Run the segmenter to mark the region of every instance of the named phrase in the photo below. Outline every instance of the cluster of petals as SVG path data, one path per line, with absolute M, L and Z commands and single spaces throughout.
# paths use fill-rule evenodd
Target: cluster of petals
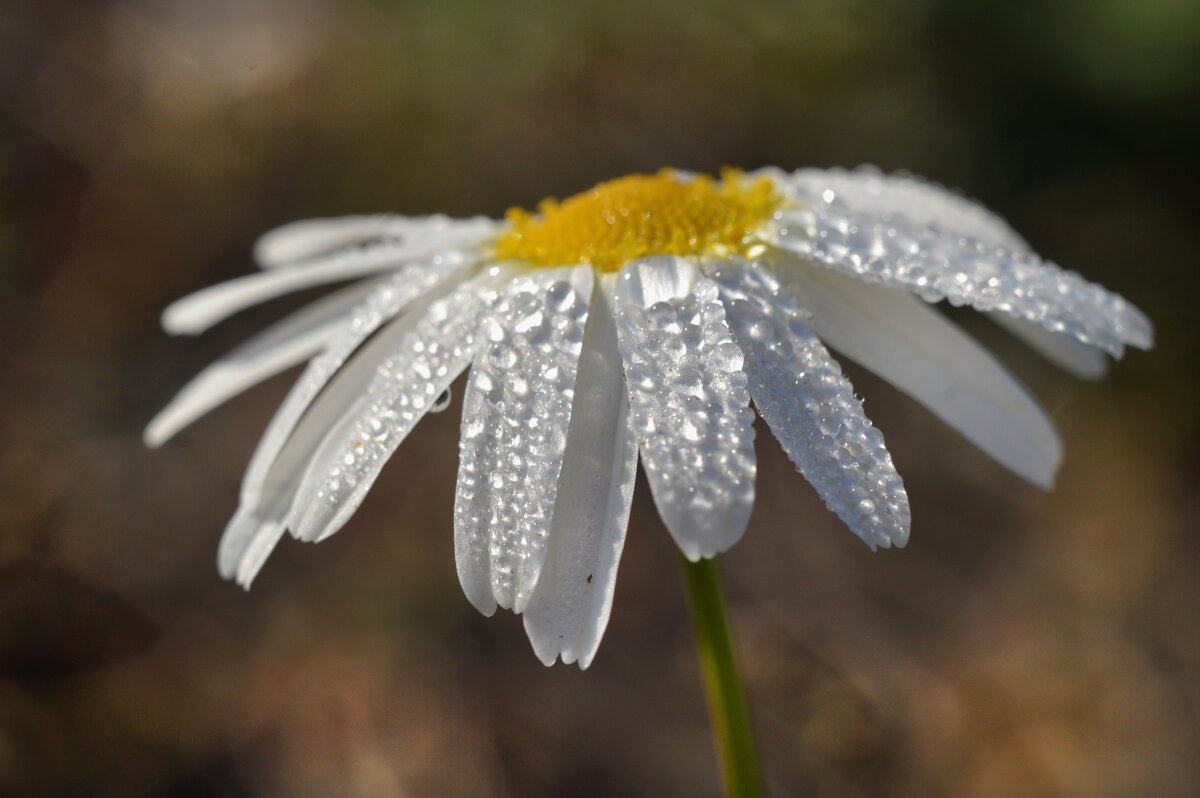
M 254 253 L 263 271 L 194 293 L 166 309 L 163 326 L 172 333 L 196 334 L 245 307 L 309 286 L 354 281 L 286 318 L 202 371 L 147 427 L 146 442 L 156 447 L 204 413 L 259 381 L 306 360 L 308 364 L 267 427 L 245 473 L 238 506 L 219 545 L 219 572 L 248 587 L 285 531 L 306 542 L 323 540 L 346 524 L 397 447 L 425 414 L 441 409 L 452 382 L 467 369 L 453 525 L 457 570 L 468 601 L 487 615 L 499 606 L 521 614 L 534 650 L 542 661 L 590 664 L 607 624 L 639 459 L 665 526 L 688 559 L 713 557 L 743 535 L 755 496 L 754 409 L 832 512 L 872 548 L 905 545 L 910 531 L 909 500 L 889 453 L 827 345 L 896 385 L 1004 466 L 1036 485 L 1049 486 L 1061 458 L 1061 443 L 1044 410 L 988 352 L 930 305 L 943 300 L 981 310 L 1058 365 L 1083 378 L 1098 378 L 1127 345 L 1149 349 L 1154 331 L 1144 315 L 1117 295 L 1039 258 L 1005 222 L 976 203 L 915 177 L 862 170 L 759 170 L 784 200 L 739 252 L 641 256 L 613 272 L 578 263 L 549 267 L 496 259 L 494 245 L 508 223 L 480 218 L 365 216 L 297 222 L 263 236 Z

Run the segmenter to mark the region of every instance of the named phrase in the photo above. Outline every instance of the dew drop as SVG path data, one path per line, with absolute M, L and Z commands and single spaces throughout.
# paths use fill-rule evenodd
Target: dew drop
M 502 345 L 494 348 L 490 354 L 490 360 L 493 367 L 500 371 L 511 369 L 516 365 L 518 358 L 517 352 L 511 347 Z
M 559 281 L 550 286 L 546 293 L 547 304 L 554 310 L 560 313 L 565 312 L 575 300 L 575 294 L 574 290 L 570 284 L 563 281 Z
M 727 372 L 736 372 L 742 368 L 744 357 L 743 352 L 735 343 L 727 341 L 716 346 L 710 357 L 710 362 L 714 368 Z
M 452 398 L 452 394 L 450 389 L 446 389 L 434 400 L 429 409 L 429 413 L 439 413 L 445 411 L 450 405 Z
M 751 338 L 756 341 L 761 342 L 768 342 L 774 339 L 777 334 L 772 324 L 768 320 L 762 319 L 754 322 L 750 325 L 749 332 Z
M 697 283 L 693 289 L 693 296 L 698 302 L 705 303 L 710 303 L 715 301 L 718 296 L 718 288 L 715 282 L 708 279 L 702 279 Z

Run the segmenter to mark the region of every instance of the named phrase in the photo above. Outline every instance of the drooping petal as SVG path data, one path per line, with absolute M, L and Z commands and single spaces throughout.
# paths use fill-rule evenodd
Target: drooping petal
M 619 347 L 624 365 L 634 429 L 639 441 L 642 461 L 659 513 L 684 555 L 693 561 L 725 551 L 742 536 L 753 504 L 755 469 L 753 417 L 742 366 L 742 352 L 732 339 L 714 282 L 702 278 L 688 260 L 662 255 L 633 262 L 620 271 L 613 294 Z
M 494 293 L 512 275 L 500 267 L 492 267 L 445 298 L 433 303 L 405 336 L 392 354 L 378 366 L 377 372 L 363 394 L 361 405 L 333 427 L 314 453 L 285 524 L 300 540 L 319 541 L 336 532 L 353 514 L 393 452 L 451 383 L 469 364 L 480 347 L 477 331 L 481 314 Z
M 364 281 L 303 307 L 238 347 L 197 374 L 148 425 L 143 436 L 145 444 L 153 449 L 159 447 L 182 429 L 231 398 L 264 380 L 308 358 L 322 347 L 341 327 L 345 316 L 372 287 L 370 281 Z
M 745 367 L 754 404 L 793 462 L 833 512 L 872 548 L 906 544 L 911 519 L 907 495 L 880 432 L 867 419 L 851 385 L 812 329 L 811 316 L 788 286 L 781 285 L 764 264 L 732 261 L 722 265 L 715 273 L 733 337 L 746 356 Z
M 472 366 L 464 398 L 454 518 L 455 555 L 459 577 L 468 599 L 484 614 L 491 614 L 497 604 L 520 614 L 537 586 L 544 560 L 566 442 L 578 362 L 593 284 L 591 267 L 581 266 L 539 271 L 516 277 L 500 293 L 481 325 L 482 347 Z
M 889 210 L 878 208 L 880 198 L 864 193 L 861 186 L 840 185 L 840 194 L 830 187 L 778 215 L 777 245 L 862 280 L 903 288 L 931 302 L 941 300 L 1026 319 L 1120 357 L 1126 344 L 1145 349 L 1152 345 L 1153 328 L 1144 314 L 1121 297 L 1037 257 L 1033 253 L 983 241 L 924 220 L 930 215 L 927 209 L 911 219 L 902 205 Z M 985 230 L 981 234 L 997 236 L 997 230 Z
M 316 449 L 329 430 L 350 413 L 367 390 L 377 368 L 402 341 L 430 305 L 451 290 L 472 265 L 461 255 L 447 255 L 407 266 L 376 287 L 344 320 L 342 329 L 308 365 L 270 421 L 251 458 L 241 486 L 238 511 L 227 526 L 218 551 L 218 568 L 227 579 L 239 574 L 239 566 L 260 529 L 274 525 L 274 530 L 264 534 L 277 540 L 299 484 Z M 406 310 L 410 315 L 392 321 Z M 382 327 L 382 332 L 365 344 Z
M 1099 380 L 1107 374 L 1109 365 L 1108 357 L 1103 350 L 1083 343 L 1066 334 L 1053 332 L 1036 323 L 1024 319 L 991 312 L 987 317 L 1025 343 L 1052 363 L 1081 379 L 1090 380 Z
M 775 273 L 798 290 L 805 307 L 813 313 L 813 327 L 825 343 L 871 370 L 912 396 L 994 459 L 1036 485 L 1049 488 L 1062 455 L 1061 443 L 1049 418 L 1027 391 L 983 348 L 935 310 L 902 291 L 858 281 L 802 261 L 780 260 Z
M 524 626 L 537 656 L 548 666 L 560 655 L 564 664 L 578 662 L 581 669 L 587 668 L 597 650 L 609 619 L 619 562 L 625 539 L 636 475 L 637 441 L 632 430 L 615 324 L 606 292 L 600 289 L 593 294 L 581 350 L 570 424 L 545 559 L 536 590 L 524 613 Z
M 375 242 L 386 243 L 398 249 L 406 247 L 411 255 L 417 256 L 473 238 L 480 238 L 494 232 L 498 224 L 487 218 L 455 219 L 442 215 L 407 217 L 392 215 L 368 215 L 300 220 L 271 230 L 259 238 L 254 247 L 254 258 L 262 268 L 272 268 L 293 265 L 301 261 L 331 254 L 338 250 Z

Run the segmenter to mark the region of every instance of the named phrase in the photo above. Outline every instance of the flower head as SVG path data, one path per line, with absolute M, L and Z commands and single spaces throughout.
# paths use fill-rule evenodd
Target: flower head
M 1059 440 L 1044 411 L 986 351 L 929 305 L 942 299 L 986 312 L 1056 363 L 1082 377 L 1097 378 L 1126 345 L 1150 348 L 1153 328 L 1143 314 L 1120 297 L 1038 258 L 1006 223 L 980 206 L 930 183 L 869 170 L 765 170 L 750 174 L 727 170 L 719 180 L 670 171 L 615 180 L 560 203 L 545 201 L 534 214 L 514 209 L 504 221 L 379 216 L 303 221 L 269 232 L 255 247 L 262 272 L 200 291 L 168 307 L 163 325 L 174 333 L 197 333 L 238 310 L 299 288 L 354 279 L 352 284 L 295 313 L 203 371 L 148 426 L 145 440 L 155 447 L 228 397 L 305 359 L 309 364 L 271 421 L 252 458 L 219 552 L 220 573 L 248 587 L 282 534 L 319 542 L 347 523 L 392 453 L 467 367 L 453 531 L 458 575 L 469 601 L 486 615 L 499 606 L 519 612 L 540 659 L 589 665 L 606 627 L 639 457 L 664 523 L 683 553 L 693 560 L 723 552 L 741 538 L 755 497 L 754 407 L 829 508 L 872 548 L 906 544 L 911 523 L 907 495 L 889 453 L 826 344 L 897 385 L 1010 470 L 1047 488 L 1062 456 Z

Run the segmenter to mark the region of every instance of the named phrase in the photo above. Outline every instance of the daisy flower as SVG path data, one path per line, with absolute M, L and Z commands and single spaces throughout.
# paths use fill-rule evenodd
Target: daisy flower
M 590 664 L 607 623 L 639 459 L 662 519 L 683 554 L 692 561 L 722 553 L 742 537 L 753 503 L 756 465 L 752 405 L 827 506 L 872 548 L 905 545 L 911 521 L 905 489 L 884 443 L 827 345 L 895 384 L 1004 466 L 1036 485 L 1048 488 L 1061 458 L 1061 445 L 1047 414 L 992 356 L 930 305 L 941 300 L 982 310 L 1057 364 L 1084 378 L 1098 378 L 1127 345 L 1150 348 L 1153 328 L 1145 316 L 1121 297 L 1039 258 L 1006 223 L 977 204 L 929 182 L 874 170 L 763 170 L 748 174 L 728 169 L 717 179 L 668 170 L 614 180 L 559 203 L 547 200 L 533 213 L 513 209 L 504 220 L 365 216 L 295 222 L 265 235 L 254 250 L 263 271 L 200 291 L 169 306 L 162 321 L 170 333 L 196 334 L 239 310 L 297 289 L 352 280 L 351 284 L 296 312 L 204 370 L 148 425 L 145 441 L 156 447 L 199 416 L 266 377 L 307 359 L 307 367 L 268 425 L 244 476 L 239 504 L 219 546 L 219 572 L 248 587 L 285 531 L 304 541 L 325 540 L 349 520 L 393 452 L 422 417 L 443 407 L 451 384 L 467 368 L 453 524 L 457 571 L 468 601 L 488 616 L 499 606 L 521 614 L 535 653 L 545 662 Z

